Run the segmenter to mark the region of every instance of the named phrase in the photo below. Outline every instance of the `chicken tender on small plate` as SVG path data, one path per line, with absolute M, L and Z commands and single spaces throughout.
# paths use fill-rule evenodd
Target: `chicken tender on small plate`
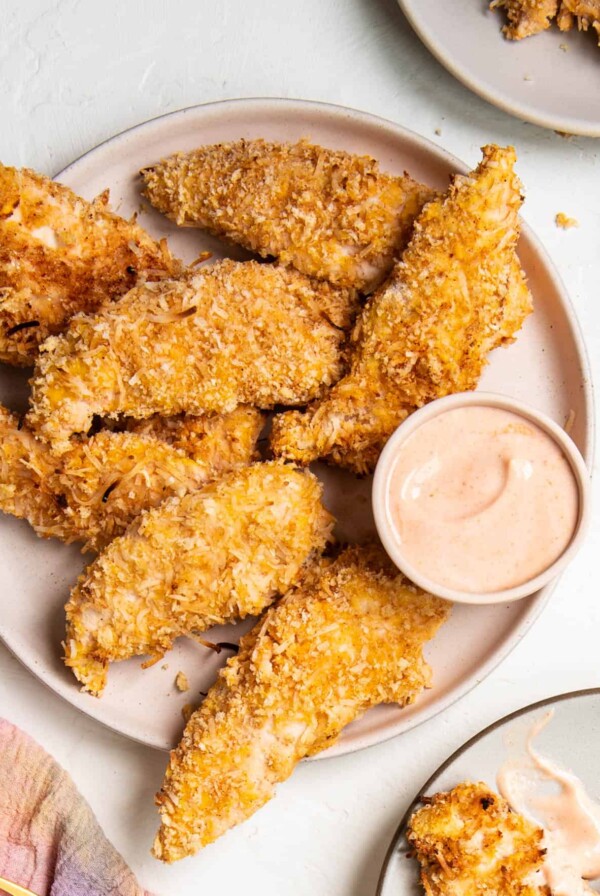
M 97 695 L 104 689 L 109 663 L 137 655 L 163 656 L 176 638 L 259 613 L 297 581 L 307 563 L 321 553 L 330 538 L 333 520 L 321 503 L 322 485 L 311 473 L 273 462 L 250 466 L 180 498 L 172 498 L 141 515 L 121 538 L 116 538 L 81 577 L 66 606 L 65 662 L 88 691 Z
M 225 474 L 248 464 L 253 460 L 257 438 L 263 424 L 263 416 L 254 409 L 240 408 L 228 415 L 203 421 L 206 428 L 205 437 L 192 443 L 193 455 L 177 445 L 189 445 L 190 434 L 187 419 L 179 418 L 154 427 L 156 434 L 101 431 L 91 437 L 73 441 L 68 451 L 57 458 L 47 444 L 40 441 L 10 412 L 0 406 L 0 510 L 28 521 L 41 537 L 57 537 L 65 542 L 82 541 L 86 550 L 101 551 L 116 535 L 121 535 L 142 510 L 156 506 L 170 496 L 181 496 Z
M 79 197 L 66 187 L 28 169 L 17 169 L 0 165 L 0 360 L 14 365 L 29 366 L 35 362 L 39 346 L 49 335 L 61 332 L 75 312 L 92 312 L 105 301 L 121 295 L 143 280 L 178 276 L 182 265 L 171 256 L 164 241 L 156 242 L 135 222 L 126 220 L 107 210 L 108 191 L 91 203 Z
M 600 44 L 600 0 L 561 0 L 557 20 L 557 24 L 562 31 L 568 31 L 576 25 L 579 30 L 587 31 L 590 26 L 596 31 Z
M 413 237 L 388 281 L 372 296 L 357 321 L 349 349 L 349 372 L 322 398 L 311 404 L 306 412 L 290 411 L 275 418 L 270 442 L 275 455 L 306 464 L 320 457 L 359 473 L 371 472 L 387 439 L 408 414 L 425 403 L 448 394 L 475 388 L 492 349 L 510 342 L 532 309 L 531 297 L 515 251 L 519 230 L 518 212 L 522 202 L 520 183 L 514 171 L 515 149 L 486 146 L 482 163 L 469 176 L 456 176 L 447 196 L 428 203 L 416 222 Z
M 421 882 L 427 896 L 550 896 L 549 888 L 537 882 L 536 872 L 541 868 L 544 856 L 543 830 L 521 815 L 511 810 L 508 803 L 484 783 L 460 783 L 452 791 L 436 794 L 412 815 L 408 825 L 407 838 L 421 866 Z
M 493 0 L 490 5 L 490 9 L 503 8 L 506 12 L 508 23 L 502 30 L 507 37 L 512 40 L 519 40 L 538 33 L 547 29 L 555 18 L 559 7 L 559 0 Z
M 299 405 L 319 396 L 343 374 L 342 346 L 357 307 L 355 293 L 309 278 L 295 270 L 267 264 L 224 260 L 179 280 L 139 286 L 93 315 L 75 317 L 63 335 L 49 339 L 43 346 L 34 377 L 30 423 L 58 451 L 66 449 L 72 433 L 87 432 L 94 415 L 113 417 L 126 414 L 141 419 L 157 413 L 168 416 L 183 412 L 195 415 L 230 412 L 241 403 L 268 409 L 277 404 Z
M 431 681 L 431 672 L 421 653 L 425 642 L 432 638 L 451 610 L 449 604 L 410 585 L 391 564 L 381 549 L 368 546 L 345 549 L 334 562 L 323 561 L 310 571 L 305 580 L 270 609 L 250 633 L 242 638 L 238 655 L 229 660 L 197 712 L 189 720 L 178 748 L 172 752 L 163 787 L 157 797 L 162 823 L 153 847 L 155 856 L 170 863 L 197 851 L 252 815 L 274 796 L 277 784 L 287 779 L 300 759 L 331 747 L 345 726 L 378 703 L 411 704 Z
M 200 226 L 263 256 L 275 257 L 308 275 L 367 292 L 382 282 L 407 241 L 415 218 L 425 202 L 433 197 L 434 191 L 406 176 L 394 176 L 381 172 L 375 159 L 313 145 L 305 140 L 295 143 L 273 143 L 258 139 L 206 146 L 188 153 L 179 153 L 143 170 L 145 194 L 155 207 L 182 226 Z

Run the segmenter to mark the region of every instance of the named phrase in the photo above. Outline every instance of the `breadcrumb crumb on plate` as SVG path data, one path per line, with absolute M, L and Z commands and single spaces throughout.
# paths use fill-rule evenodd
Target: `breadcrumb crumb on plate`
M 165 750 L 177 744 L 183 727 L 179 703 L 171 686 L 176 669 L 186 672 L 195 693 L 208 690 L 231 652 L 216 653 L 189 639 L 179 639 L 165 660 L 171 671 L 163 671 L 160 663 L 142 672 L 139 657 L 113 665 L 102 700 L 80 693 L 72 676 L 57 662 L 62 636 L 64 600 L 84 565 L 78 549 L 36 538 L 27 524 L 4 516 L 0 521 L 0 586 L 4 596 L 0 635 L 31 671 L 81 711 L 132 738 Z M 140 204 L 136 171 L 158 159 L 202 145 L 258 137 L 273 141 L 296 141 L 308 136 L 312 142 L 377 158 L 381 169 L 400 176 L 405 170 L 416 180 L 444 191 L 453 172 L 466 173 L 478 160 L 475 152 L 466 166 L 431 143 L 390 122 L 352 110 L 304 102 L 264 100 L 243 100 L 196 108 L 148 123 L 110 141 L 75 163 L 58 178 L 88 200 L 109 186 L 113 204 L 127 218 Z M 514 346 L 492 354 L 481 388 L 504 392 L 535 404 L 562 423 L 573 407 L 576 415 L 572 436 L 588 458 L 592 435 L 592 407 L 587 360 L 567 298 L 547 258 L 527 227 L 523 227 L 519 251 L 536 307 Z M 433 685 L 415 704 L 401 709 L 392 705 L 372 709 L 346 729 L 326 755 L 346 753 L 397 735 L 438 713 L 480 681 L 509 652 L 535 620 L 550 591 L 506 609 L 502 607 L 475 613 L 459 608 L 424 651 L 433 672 Z M 370 482 L 329 467 L 317 466 L 314 471 L 325 484 L 324 503 L 340 522 L 337 530 L 345 540 L 363 539 L 374 531 L 370 508 Z M 193 228 L 179 228 L 154 211 L 145 211 L 138 221 L 156 239 L 167 235 L 173 253 L 189 263 L 207 248 L 216 260 L 231 249 Z M 205 634 L 207 641 L 235 642 L 254 624 L 251 618 L 235 626 L 218 626 Z M 16 394 L 5 375 L 0 379 L 1 399 L 11 408 Z M 496 30 L 493 39 L 506 46 Z
M 555 220 L 556 226 L 564 230 L 573 229 L 571 228 L 579 227 L 579 221 L 575 218 L 569 216 L 562 212 L 556 213 Z

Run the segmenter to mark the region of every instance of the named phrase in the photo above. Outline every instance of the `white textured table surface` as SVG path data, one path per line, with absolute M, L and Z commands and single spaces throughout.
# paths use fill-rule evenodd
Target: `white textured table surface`
M 94 4 L 78 0 L 4 0 L 0 36 L 0 158 L 6 163 L 31 166 L 51 174 L 107 137 L 148 118 L 189 105 L 231 97 L 280 96 L 324 100 L 373 112 L 416 130 L 470 163 L 478 158 L 478 146 L 488 141 L 515 143 L 528 196 L 524 216 L 548 248 L 570 292 L 584 330 L 593 365 L 600 356 L 600 142 L 582 138 L 567 139 L 515 120 L 470 94 L 435 62 L 414 36 L 392 0 L 224 0 L 220 3 L 203 0 L 106 0 Z M 588 543 L 562 581 L 542 617 L 505 663 L 473 692 L 437 718 L 399 738 L 350 757 L 302 765 L 265 810 L 200 855 L 168 869 L 149 857 L 148 851 L 156 821 L 151 799 L 161 780 L 165 757 L 102 729 L 49 692 L 0 646 L 0 713 L 33 735 L 68 769 L 95 810 L 104 829 L 146 886 L 158 894 L 234 891 L 236 887 L 250 896 L 372 896 L 388 842 L 409 798 L 445 756 L 483 726 L 511 710 L 550 694 L 600 684 L 598 575 L 595 558 L 600 547 L 600 522 L 597 514 Z M 556 229 L 553 218 L 558 210 L 579 218 L 580 228 L 566 232 Z

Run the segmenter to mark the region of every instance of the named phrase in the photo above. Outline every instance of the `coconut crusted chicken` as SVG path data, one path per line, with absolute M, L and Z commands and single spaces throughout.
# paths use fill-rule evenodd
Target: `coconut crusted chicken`
M 309 275 L 368 292 L 385 278 L 409 237 L 415 217 L 434 192 L 406 175 L 398 177 L 382 173 L 374 159 L 316 146 L 304 140 L 294 144 L 268 142 L 258 139 L 203 147 L 186 154 L 177 154 L 143 170 L 145 194 L 155 207 L 181 225 L 203 227 L 261 255 L 275 257 Z
M 198 463 L 204 465 L 207 471 L 206 479 L 215 479 L 237 467 L 245 465 L 251 458 L 265 420 L 265 415 L 255 408 L 245 405 L 241 405 L 229 413 L 193 416 L 183 414 L 167 417 L 156 415 L 143 419 L 128 418 L 117 422 L 117 427 L 139 435 L 147 435 L 164 441 L 183 452 Z
M 332 746 L 344 727 L 377 703 L 410 704 L 430 682 L 430 671 L 421 650 L 448 615 L 451 605 L 411 586 L 390 564 L 380 547 L 355 547 L 346 550 L 332 563 L 323 561 L 307 578 L 266 613 L 251 632 L 242 638 L 238 655 L 228 661 L 200 708 L 189 720 L 178 748 L 172 752 L 163 787 L 157 797 L 162 823 L 154 845 L 154 855 L 169 863 L 192 854 L 253 814 L 274 796 L 276 785 L 288 778 L 299 760 Z
M 515 150 L 487 145 L 481 165 L 468 176 L 456 176 L 447 196 L 429 203 L 418 218 L 412 240 L 388 281 L 373 295 L 358 319 L 349 348 L 350 370 L 322 399 L 315 402 L 304 412 L 290 411 L 275 418 L 270 442 L 275 454 L 305 464 L 320 457 L 360 473 L 371 471 L 388 437 L 409 413 L 425 403 L 448 394 L 475 388 L 491 349 L 511 341 L 533 306 L 515 251 L 519 230 L 518 212 L 522 201 L 520 183 L 514 172 Z
M 501 8 L 505 9 L 508 23 L 502 30 L 507 37 L 512 40 L 519 40 L 538 33 L 548 28 L 558 11 L 559 0 L 494 0 L 490 5 L 490 9 Z
M 154 432 L 137 433 L 101 431 L 89 438 L 73 441 L 68 451 L 58 458 L 26 428 L 21 426 L 17 417 L 0 406 L 0 510 L 28 521 L 41 537 L 57 537 L 66 542 L 83 541 L 85 549 L 100 551 L 113 537 L 121 534 L 142 510 L 156 506 L 170 496 L 180 496 L 252 461 L 263 418 L 258 410 L 242 407 L 228 415 L 196 421 L 179 418 L 154 425 Z M 204 439 L 197 439 L 200 423 L 204 425 Z M 193 452 L 184 450 L 183 445 L 189 445 Z
M 502 31 L 509 39 L 518 40 L 533 35 L 548 28 L 555 19 L 561 31 L 569 31 L 576 25 L 579 30 L 587 30 L 591 25 L 600 37 L 600 0 L 492 0 L 491 8 L 505 8 L 508 22 Z
M 181 280 L 139 286 L 93 315 L 75 317 L 64 334 L 46 341 L 33 380 L 31 424 L 57 451 L 66 449 L 71 434 L 88 430 L 93 416 L 129 415 L 139 418 L 160 414 L 227 412 L 244 403 L 269 408 L 277 404 L 302 404 L 319 395 L 343 373 L 341 347 L 356 307 L 356 294 L 307 277 L 293 270 L 266 264 L 225 260 Z
M 333 520 L 321 504 L 322 486 L 312 474 L 276 462 L 251 466 L 181 498 L 173 498 L 140 516 L 123 536 L 114 540 L 81 577 L 67 604 L 66 663 L 86 689 L 97 696 L 104 689 L 109 662 L 138 655 L 163 656 L 176 638 L 261 612 L 280 593 L 284 592 L 296 582 L 307 562 L 321 553 L 329 539 Z
M 27 366 L 35 362 L 39 345 L 50 335 L 62 331 L 71 316 L 80 311 L 91 312 L 106 300 L 124 294 L 141 280 L 178 276 L 181 266 L 170 254 L 164 242 L 156 243 L 136 222 L 125 220 L 107 209 L 108 193 L 103 194 L 91 203 L 79 197 L 66 187 L 28 169 L 17 169 L 0 165 L 0 360 L 13 364 Z
M 590 26 L 596 31 L 600 44 L 600 0 L 561 0 L 560 6 L 557 18 L 557 24 L 562 31 L 567 31 L 577 25 L 578 29 L 587 31 Z
M 542 865 L 544 854 L 542 845 L 543 831 L 527 819 L 511 810 L 507 802 L 482 783 L 462 783 L 449 792 L 436 794 L 412 815 L 408 825 L 407 838 L 421 866 L 421 881 L 427 896 L 522 896 L 550 896 L 550 888 L 536 883 L 536 873 Z

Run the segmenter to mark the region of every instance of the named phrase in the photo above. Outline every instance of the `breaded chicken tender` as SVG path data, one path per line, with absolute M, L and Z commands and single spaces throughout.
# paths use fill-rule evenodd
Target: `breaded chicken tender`
M 512 811 L 505 800 L 482 783 L 462 783 L 449 792 L 436 794 L 411 816 L 406 836 L 421 866 L 421 881 L 427 896 L 508 896 L 550 896 L 549 888 L 536 882 L 536 873 L 542 865 L 544 854 L 542 845 L 543 831 L 524 817 Z
M 600 0 L 561 0 L 560 7 L 557 19 L 557 24 L 562 31 L 567 31 L 574 27 L 576 23 L 579 30 L 587 31 L 590 26 L 596 31 L 600 42 Z
M 92 315 L 73 318 L 66 332 L 45 342 L 32 383 L 32 411 L 29 416 L 31 426 L 57 450 L 65 450 L 72 433 L 87 432 L 94 415 L 112 417 L 124 414 L 143 419 L 156 413 L 168 416 L 182 412 L 197 415 L 213 412 L 225 413 L 244 403 L 267 409 L 277 404 L 303 404 L 320 394 L 343 374 L 342 344 L 356 308 L 356 294 L 310 278 L 291 269 L 265 264 L 224 260 L 182 279 L 141 286 Z
M 378 703 L 411 704 L 431 679 L 430 669 L 423 657 L 422 648 L 448 616 L 451 605 L 414 587 L 392 566 L 380 547 L 347 548 L 333 563 L 323 562 L 271 609 L 241 641 L 238 655 L 228 661 L 200 708 L 189 720 L 178 748 L 172 752 L 163 787 L 157 797 L 162 823 L 152 850 L 157 858 L 170 863 L 195 852 L 253 814 L 274 796 L 277 784 L 287 779 L 300 759 L 331 747 L 345 726 Z
M 304 412 L 287 412 L 274 419 L 271 442 L 275 455 L 306 464 L 320 457 L 360 473 L 371 472 L 388 437 L 411 411 L 430 401 L 454 392 L 475 389 L 490 350 L 510 342 L 532 309 L 531 298 L 515 252 L 519 231 L 518 212 L 522 201 L 521 185 L 513 170 L 516 157 L 513 149 L 485 146 L 483 162 L 468 176 L 456 176 L 447 196 L 427 204 L 416 223 L 413 238 L 389 280 L 371 298 L 357 322 L 349 348 L 350 372 Z
M 587 31 L 590 26 L 597 32 L 600 42 L 600 0 L 492 0 L 490 8 L 505 8 L 509 23 L 502 29 L 507 38 L 518 40 L 538 33 L 548 28 L 555 19 L 561 31 L 568 31 L 577 25 L 578 29 Z
M 123 294 L 144 279 L 154 280 L 177 276 L 181 269 L 180 263 L 171 256 L 164 241 L 157 243 L 135 222 L 125 220 L 107 209 L 108 191 L 90 203 L 79 197 L 66 187 L 28 169 L 17 169 L 0 165 L 0 360 L 15 365 L 31 366 L 35 361 L 39 346 L 49 335 L 61 332 L 75 312 L 93 312 L 105 301 Z
M 65 660 L 85 689 L 98 696 L 104 690 L 109 662 L 139 655 L 163 656 L 177 637 L 259 613 L 297 581 L 306 563 L 321 553 L 330 538 L 333 519 L 321 504 L 322 486 L 313 474 L 274 462 L 253 465 L 181 498 L 173 498 L 142 514 L 122 537 L 115 539 L 81 577 L 66 607 L 67 622 Z
M 250 459 L 266 417 L 256 408 L 241 404 L 230 413 L 201 416 L 179 415 L 167 417 L 157 415 L 144 419 L 127 418 L 124 423 L 124 429 L 129 432 L 152 436 L 162 440 L 182 451 L 210 471 L 207 479 L 217 478 L 238 466 L 238 460 Z
M 490 9 L 505 8 L 508 24 L 502 29 L 505 36 L 512 40 L 519 40 L 538 33 L 548 28 L 556 16 L 560 0 L 493 0 L 490 5 Z
M 400 177 L 382 173 L 376 160 L 314 145 L 304 139 L 296 144 L 272 143 L 260 139 L 201 147 L 193 152 L 176 154 L 142 171 L 146 195 L 153 205 L 180 225 L 203 227 L 265 257 L 273 256 L 309 275 L 368 293 L 384 279 L 409 238 L 415 218 L 425 202 L 432 198 L 435 192 L 405 175 Z
M 40 536 L 58 538 L 68 543 L 75 541 L 84 542 L 84 550 L 100 550 L 116 536 L 121 535 L 142 510 L 156 506 L 168 497 L 184 495 L 225 474 L 249 464 L 253 460 L 257 437 L 263 424 L 263 416 L 255 409 L 241 408 L 222 418 L 213 418 L 202 442 L 197 442 L 193 457 L 176 445 L 178 441 L 186 442 L 189 436 L 187 420 L 164 421 L 162 428 L 168 439 L 149 434 L 101 431 L 89 438 L 74 441 L 62 456 L 56 457 L 48 446 L 20 424 L 16 416 L 0 406 L 0 510 L 28 521 Z
M 63 501 L 50 487 L 49 482 L 57 463 L 46 445 L 38 440 L 28 429 L 22 426 L 19 417 L 0 405 L 0 510 L 22 519 L 27 519 L 38 534 L 44 537 L 62 537 L 65 524 Z

